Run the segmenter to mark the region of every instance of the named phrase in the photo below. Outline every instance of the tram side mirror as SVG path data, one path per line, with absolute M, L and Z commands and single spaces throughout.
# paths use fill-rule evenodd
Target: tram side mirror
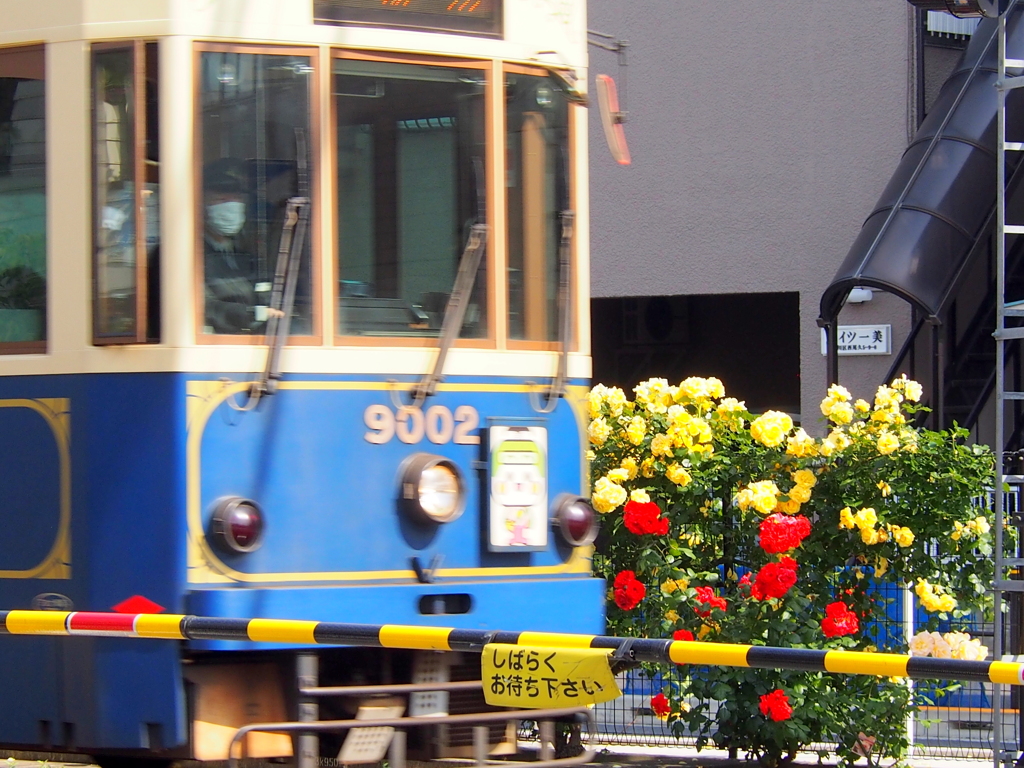
M 621 165 L 629 165 L 631 161 L 630 153 L 627 145 L 624 127 L 626 116 L 620 109 L 616 86 L 613 77 L 600 74 L 596 76 L 596 84 L 600 116 L 607 144 L 613 158 Z
M 961 18 L 989 17 L 994 18 L 999 16 L 1008 7 L 1008 0 L 907 0 L 911 5 L 918 10 L 947 12 Z

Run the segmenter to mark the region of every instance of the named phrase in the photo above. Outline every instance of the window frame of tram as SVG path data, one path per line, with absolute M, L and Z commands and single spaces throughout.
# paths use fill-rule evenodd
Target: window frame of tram
M 508 306 L 508 345 L 510 349 L 556 350 L 560 344 L 559 313 L 558 301 L 562 210 L 575 210 L 574 159 L 573 150 L 576 109 L 555 79 L 546 70 L 506 63 L 503 67 L 505 164 L 506 248 L 506 286 Z M 569 256 L 570 294 L 576 290 L 577 237 L 574 233 Z M 570 338 L 565 341 L 572 350 L 576 333 L 576 320 L 573 316 Z M 522 78 L 535 78 L 533 85 L 522 88 Z M 523 162 L 528 158 L 542 158 L 541 162 Z
M 44 45 L 0 47 L 0 354 L 45 353 L 47 348 L 47 233 L 46 69 Z M 13 187 L 10 203 L 4 203 L 5 178 Z M 23 151 L 33 143 L 42 149 L 34 154 Z M 26 86 L 19 97 L 18 92 L 23 83 L 39 82 L 40 86 Z M 24 188 L 18 189 L 17 174 L 25 177 Z M 39 208 L 34 214 L 31 209 L 34 196 Z
M 204 43 L 195 43 L 195 182 L 196 220 L 195 245 L 197 342 L 209 344 L 266 344 L 265 329 L 277 270 L 286 202 L 300 194 L 298 157 L 304 142 L 309 221 L 300 258 L 294 306 L 287 345 L 321 345 L 321 280 L 318 231 L 319 125 L 319 49 L 311 47 Z M 215 82 L 221 99 L 203 99 L 214 92 Z M 300 77 L 306 79 L 306 88 L 294 88 Z
M 110 345 L 160 342 L 160 223 L 159 210 L 160 170 L 158 120 L 158 43 L 150 41 L 93 43 L 91 54 L 91 127 L 93 203 L 93 274 L 92 279 L 93 345 Z
M 488 225 L 488 238 L 470 297 L 467 315 L 454 343 L 466 347 L 494 347 L 495 341 L 493 269 L 493 171 L 489 153 L 494 133 L 491 114 L 495 96 L 491 61 L 333 50 L 331 61 L 331 120 L 336 232 L 334 303 L 335 344 L 429 346 L 438 344 L 441 322 L 474 221 Z M 451 156 L 451 163 L 438 164 L 436 157 Z M 407 83 L 420 83 L 409 92 Z

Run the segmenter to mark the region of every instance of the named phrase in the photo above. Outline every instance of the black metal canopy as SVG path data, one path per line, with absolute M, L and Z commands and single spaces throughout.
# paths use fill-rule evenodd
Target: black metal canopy
M 979 25 L 959 64 L 942 88 L 934 106 L 904 154 L 897 169 L 821 300 L 819 325 L 833 325 L 851 289 L 855 287 L 874 287 L 900 296 L 936 322 L 953 291 L 978 238 L 982 236 L 996 198 L 997 20 L 985 18 Z M 1018 51 L 1024 44 L 1024 25 L 1020 11 L 1015 11 L 1008 23 L 1008 48 Z M 1010 101 L 1009 112 L 1020 102 Z

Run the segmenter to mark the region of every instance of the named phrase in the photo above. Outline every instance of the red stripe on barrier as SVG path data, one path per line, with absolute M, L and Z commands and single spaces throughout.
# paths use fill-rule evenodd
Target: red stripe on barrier
M 92 612 L 75 612 L 70 615 L 68 621 L 68 633 L 84 632 L 123 635 L 130 636 L 134 635 L 134 624 L 137 614 L 116 614 Z

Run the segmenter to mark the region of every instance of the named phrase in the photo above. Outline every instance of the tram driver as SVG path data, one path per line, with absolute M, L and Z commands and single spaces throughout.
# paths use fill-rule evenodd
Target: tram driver
M 205 313 L 205 322 L 211 332 L 226 334 L 251 333 L 257 323 L 254 315 L 256 302 L 256 268 L 254 252 L 246 244 L 243 232 L 246 221 L 248 195 L 248 177 L 244 162 L 231 158 L 220 158 L 209 163 L 203 168 Z

